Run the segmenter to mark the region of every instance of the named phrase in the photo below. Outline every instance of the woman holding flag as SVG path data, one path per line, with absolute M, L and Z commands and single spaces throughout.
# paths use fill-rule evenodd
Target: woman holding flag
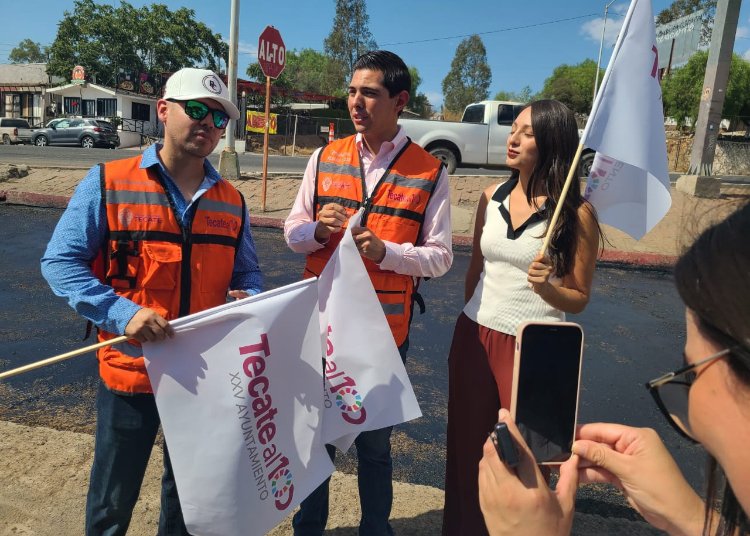
M 457 321 L 449 357 L 449 394 L 445 499 L 443 535 L 487 534 L 479 506 L 477 480 L 482 447 L 501 407 L 508 408 L 510 400 L 516 328 L 523 320 L 563 321 L 566 313 L 580 313 L 588 303 L 601 233 L 593 207 L 583 200 L 579 187 L 572 187 L 564 197 L 563 188 L 579 143 L 578 130 L 573 112 L 557 100 L 540 100 L 527 105 L 514 122 L 507 143 L 507 165 L 513 169 L 509 181 L 489 188 L 483 193 L 477 209 L 471 261 L 466 276 L 464 309 Z M 563 203 L 558 220 L 550 227 L 555 209 L 559 202 Z M 550 232 L 548 252 L 542 251 L 544 238 Z

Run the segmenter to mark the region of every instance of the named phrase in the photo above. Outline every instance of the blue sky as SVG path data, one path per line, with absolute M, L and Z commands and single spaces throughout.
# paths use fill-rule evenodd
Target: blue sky
M 448 71 L 457 46 L 464 37 L 478 32 L 484 41 L 492 74 L 490 98 L 499 90 L 518 91 L 528 84 L 534 93 L 540 90 L 553 69 L 562 63 L 575 64 L 589 58 L 597 60 L 605 5 L 605 0 L 529 0 L 525 2 L 506 2 L 495 0 L 381 0 L 367 2 L 371 30 L 379 46 L 399 54 L 408 65 L 417 67 L 423 80 L 420 88 L 435 106 L 442 102 L 441 83 Z M 334 0 L 289 0 L 277 2 L 240 0 L 239 76 L 244 77 L 247 65 L 255 61 L 258 37 L 267 24 L 279 29 L 288 49 L 311 48 L 322 51 L 323 41 L 330 31 L 334 13 Z M 72 10 L 74 0 L 34 0 L 30 2 L 14 2 L 3 11 L 7 19 L 0 41 L 0 63 L 5 63 L 10 50 L 26 37 L 46 45 L 54 41 L 58 23 L 66 10 Z M 186 0 L 182 1 L 160 0 L 174 10 L 184 6 L 194 9 L 197 18 L 229 41 L 230 0 Z M 629 2 L 616 0 L 609 9 L 602 63 L 604 68 Z M 734 50 L 750 60 L 750 2 L 743 2 Z M 670 5 L 670 0 L 651 0 L 655 14 Z M 130 0 L 133 6 L 150 5 L 153 1 Z M 98 0 L 99 3 L 118 4 L 120 0 Z

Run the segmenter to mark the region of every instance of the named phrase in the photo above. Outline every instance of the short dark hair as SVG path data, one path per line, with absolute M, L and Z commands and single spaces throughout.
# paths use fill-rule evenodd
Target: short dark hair
M 384 85 L 388 91 L 391 98 L 404 90 L 411 94 L 411 77 L 408 68 L 402 59 L 397 55 L 389 51 L 381 50 L 369 51 L 359 56 L 354 63 L 352 71 L 365 69 L 383 72 Z

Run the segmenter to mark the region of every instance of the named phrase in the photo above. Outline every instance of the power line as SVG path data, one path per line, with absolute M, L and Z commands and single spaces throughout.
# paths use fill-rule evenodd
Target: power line
M 581 15 L 567 18 L 520 26 L 511 27 L 495 30 L 483 32 L 476 32 L 469 34 L 451 36 L 411 41 L 386 43 L 381 46 L 387 46 L 422 43 L 470 37 L 473 35 L 485 35 L 531 28 L 547 25 L 593 17 L 598 16 L 598 13 L 590 13 L 592 14 Z

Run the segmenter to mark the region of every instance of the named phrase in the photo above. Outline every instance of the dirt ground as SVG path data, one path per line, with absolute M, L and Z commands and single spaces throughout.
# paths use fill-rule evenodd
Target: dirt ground
M 93 437 L 88 434 L 21 425 L 5 421 L 0 422 L 0 536 L 77 536 L 83 533 L 85 499 L 93 450 Z M 444 491 L 432 487 L 394 482 L 394 501 L 391 522 L 396 534 L 408 536 L 430 536 L 440 534 Z M 331 484 L 331 507 L 326 536 L 356 536 L 360 512 L 358 502 L 356 476 L 335 472 Z M 155 534 L 158 523 L 161 464 L 161 449 L 155 446 L 128 534 L 134 536 Z M 579 512 L 575 517 L 572 535 L 651 536 L 662 534 L 641 521 L 614 518 Z M 291 536 L 291 516 L 268 534 L 272 536 Z

